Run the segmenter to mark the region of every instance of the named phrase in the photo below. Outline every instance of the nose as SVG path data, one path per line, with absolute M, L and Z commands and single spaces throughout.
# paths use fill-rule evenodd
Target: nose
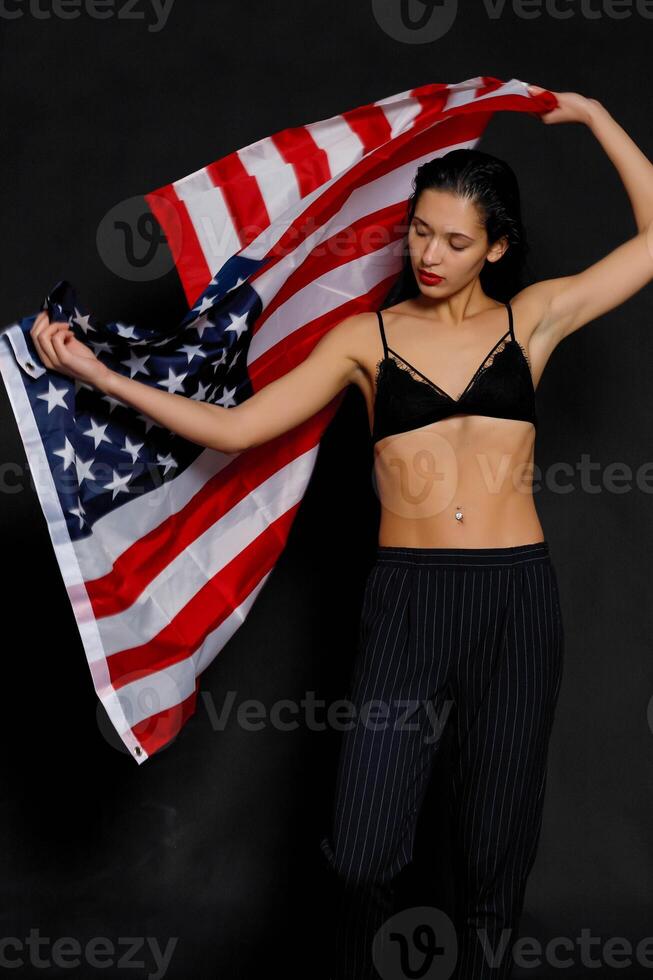
M 434 238 L 428 244 L 422 255 L 422 264 L 426 266 L 439 265 L 441 260 L 440 249 L 439 242 Z

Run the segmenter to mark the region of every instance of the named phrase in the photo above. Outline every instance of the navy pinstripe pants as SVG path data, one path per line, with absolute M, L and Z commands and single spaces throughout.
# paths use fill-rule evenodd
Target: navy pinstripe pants
M 549 738 L 562 675 L 564 638 L 557 582 L 547 541 L 512 547 L 484 548 L 420 548 L 379 546 L 365 586 L 357 655 L 350 684 L 351 725 L 343 734 L 331 826 L 321 840 L 321 849 L 340 880 L 342 898 L 335 941 L 333 980 L 364 980 L 404 975 L 385 971 L 378 965 L 397 953 L 373 940 L 393 911 L 394 879 L 411 859 L 417 820 L 444 725 L 453 725 L 451 793 L 456 898 L 455 945 L 455 977 L 464 980 L 504 980 L 511 975 L 512 954 L 528 876 L 533 865 L 541 827 Z M 501 948 L 505 950 L 499 966 L 492 964 L 483 950 Z

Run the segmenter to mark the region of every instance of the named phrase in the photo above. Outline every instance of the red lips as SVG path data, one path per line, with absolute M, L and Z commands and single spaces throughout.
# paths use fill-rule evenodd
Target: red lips
M 436 275 L 428 273 L 422 270 L 418 270 L 420 278 L 425 284 L 434 285 L 439 283 L 443 281 L 443 277 Z

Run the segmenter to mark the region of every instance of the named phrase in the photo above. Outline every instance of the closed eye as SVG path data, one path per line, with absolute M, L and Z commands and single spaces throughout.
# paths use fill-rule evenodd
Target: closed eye
M 465 250 L 467 246 L 458 246 L 451 244 L 451 248 L 457 251 Z M 428 233 L 421 232 L 416 230 L 415 234 L 419 237 L 427 237 Z

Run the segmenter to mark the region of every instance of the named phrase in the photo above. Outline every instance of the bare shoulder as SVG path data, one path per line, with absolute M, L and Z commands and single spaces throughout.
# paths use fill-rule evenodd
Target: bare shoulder
M 345 356 L 353 362 L 351 381 L 361 386 L 365 378 L 369 376 L 374 356 L 381 347 L 377 313 L 372 311 L 354 314 L 342 320 L 329 331 L 331 342 L 337 346 Z
M 551 299 L 555 292 L 554 280 L 543 280 L 525 287 L 512 298 L 511 303 L 515 317 L 519 324 L 518 328 L 521 338 L 528 344 L 536 332 L 544 333 L 548 321 L 547 316 L 550 306 Z

